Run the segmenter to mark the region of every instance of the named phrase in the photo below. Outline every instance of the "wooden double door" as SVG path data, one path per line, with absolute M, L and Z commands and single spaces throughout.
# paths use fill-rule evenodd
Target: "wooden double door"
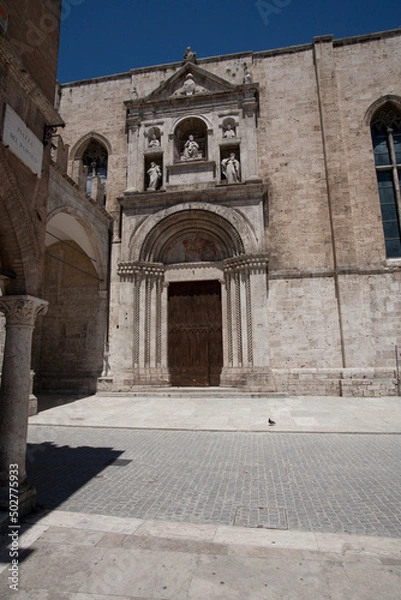
M 218 386 L 220 382 L 220 377 L 223 364 L 222 331 L 221 286 L 218 281 L 200 281 L 170 283 L 168 297 L 168 360 L 171 384 L 175 386 Z

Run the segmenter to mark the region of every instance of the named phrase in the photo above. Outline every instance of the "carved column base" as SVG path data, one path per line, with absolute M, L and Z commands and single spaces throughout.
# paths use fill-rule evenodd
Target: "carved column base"
M 97 391 L 103 391 L 101 392 L 108 391 L 112 391 L 113 389 L 113 377 L 105 377 L 103 376 L 97 379 Z

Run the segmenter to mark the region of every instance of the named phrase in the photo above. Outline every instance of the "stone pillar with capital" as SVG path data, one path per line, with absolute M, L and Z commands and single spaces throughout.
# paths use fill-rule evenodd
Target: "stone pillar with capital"
M 6 315 L 6 333 L 0 394 L 0 510 L 9 510 L 9 475 L 10 465 L 17 465 L 18 477 L 19 516 L 26 514 L 32 510 L 35 504 L 35 490 L 30 486 L 26 476 L 26 447 L 29 407 L 31 354 L 32 338 L 37 316 L 47 312 L 48 302 L 29 295 L 18 296 L 0 296 L 0 311 Z
M 127 176 L 127 191 L 135 192 L 139 190 L 139 181 L 143 181 L 140 177 L 140 172 L 143 172 L 143 165 L 139 164 L 138 145 L 139 126 L 137 118 L 132 117 L 127 120 L 128 126 L 128 153 Z

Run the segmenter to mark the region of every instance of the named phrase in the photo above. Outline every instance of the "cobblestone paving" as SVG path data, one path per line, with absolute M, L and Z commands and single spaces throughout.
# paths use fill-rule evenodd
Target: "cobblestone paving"
M 32 426 L 29 431 L 28 474 L 38 493 L 38 501 L 43 507 L 90 513 L 153 519 L 341 533 L 401 537 L 401 435 L 360 434 L 196 432 Z

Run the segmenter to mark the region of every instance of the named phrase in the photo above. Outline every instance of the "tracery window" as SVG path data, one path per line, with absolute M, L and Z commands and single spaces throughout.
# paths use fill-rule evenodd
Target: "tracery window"
M 389 102 L 378 111 L 372 119 L 371 128 L 377 178 L 382 215 L 383 226 L 387 258 L 393 258 L 401 257 L 401 196 L 400 192 L 401 182 L 401 112 Z

